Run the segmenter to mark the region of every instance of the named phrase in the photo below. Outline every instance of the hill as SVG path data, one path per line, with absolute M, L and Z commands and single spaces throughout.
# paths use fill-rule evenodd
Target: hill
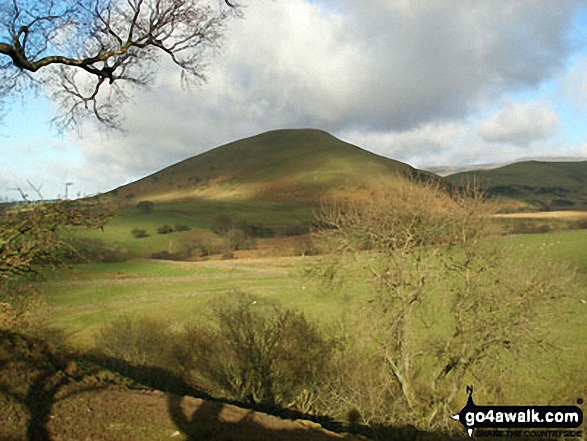
M 587 210 L 587 161 L 575 162 L 560 162 L 524 161 L 489 170 L 480 170 L 458 173 L 445 177 L 446 181 L 457 185 L 475 180 L 492 195 L 526 202 L 536 209 L 543 210 Z
M 397 172 L 412 173 L 417 171 L 408 165 L 366 151 L 356 146 L 344 142 L 325 132 L 311 129 L 272 131 L 230 143 L 185 160 L 135 182 L 116 189 L 111 193 L 128 201 L 150 200 L 154 202 L 165 202 L 195 200 L 205 200 L 258 201 L 283 203 L 318 202 L 325 197 L 338 196 L 350 197 L 357 194 L 363 194 L 370 188 L 391 184 L 395 181 Z

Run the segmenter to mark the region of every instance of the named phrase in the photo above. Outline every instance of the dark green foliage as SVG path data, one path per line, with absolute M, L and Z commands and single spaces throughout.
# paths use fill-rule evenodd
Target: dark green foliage
M 191 228 L 187 225 L 183 224 L 175 224 L 173 228 L 173 231 L 178 232 L 189 231 L 190 229 Z
M 256 224 L 251 224 L 246 221 L 239 221 L 235 223 L 234 228 L 243 231 L 247 236 L 259 238 L 265 238 L 274 237 L 275 233 L 272 228 Z
M 159 251 L 152 253 L 150 257 L 153 259 L 167 260 L 182 261 L 187 260 L 188 256 L 186 254 L 182 253 L 172 253 L 168 251 L 164 250 L 160 251 Z
M 160 234 L 168 234 L 173 232 L 174 230 L 171 226 L 167 225 L 164 225 L 157 228 L 157 233 Z
M 131 256 L 127 249 L 114 246 L 107 246 L 101 239 L 84 238 L 74 237 L 66 241 L 67 245 L 56 258 L 63 263 L 108 263 L 123 262 L 129 260 Z
M 154 203 L 151 201 L 146 200 L 139 202 L 136 206 L 137 210 L 141 212 L 142 213 L 151 213 L 153 210 Z
M 510 230 L 511 234 L 538 234 L 550 232 L 552 228 L 548 223 L 532 222 L 516 222 L 511 225 Z
M 135 229 L 131 230 L 131 234 L 136 238 L 144 238 L 149 236 L 146 230 L 145 229 L 133 228 Z
M 309 233 L 310 229 L 310 225 L 306 224 L 297 223 L 295 224 L 284 226 L 281 230 L 281 234 L 284 236 L 294 236 L 303 235 Z
M 227 232 L 233 228 L 233 222 L 228 216 L 224 215 L 219 215 L 212 221 L 211 228 L 212 232 L 220 236 L 224 236 Z

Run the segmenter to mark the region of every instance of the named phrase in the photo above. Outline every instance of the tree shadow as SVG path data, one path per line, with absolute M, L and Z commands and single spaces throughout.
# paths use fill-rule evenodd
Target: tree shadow
M 102 389 L 95 385 L 79 387 L 71 391 L 65 391 L 66 386 L 81 379 L 73 373 L 68 371 L 67 359 L 58 354 L 43 340 L 29 336 L 0 329 L 0 393 L 22 407 L 28 415 L 26 426 L 26 439 L 30 441 L 51 441 L 51 437 L 48 428 L 52 409 L 56 402 L 67 399 L 76 394 L 93 390 Z M 11 439 L 21 439 L 16 437 Z
M 260 414 L 256 411 L 239 408 L 222 402 L 205 400 L 191 403 L 187 398 L 169 394 L 167 398 L 169 415 L 180 432 L 185 435 L 188 441 L 227 441 L 231 440 L 248 441 L 263 441 L 267 440 L 282 441 L 332 441 L 342 439 L 338 435 L 320 430 L 319 426 L 309 427 L 291 421 L 279 420 L 269 415 Z
M 72 355 L 54 349 L 41 339 L 9 331 L 0 331 L 0 394 L 18 405 L 26 414 L 26 440 L 31 441 L 49 441 L 53 439 L 50 429 L 51 415 L 56 404 L 78 394 L 106 389 L 114 384 L 126 384 L 131 387 L 139 387 L 164 391 L 168 415 L 179 432 L 190 441 L 202 440 L 219 441 L 238 440 L 247 441 L 266 440 L 287 441 L 324 441 L 342 439 L 334 433 L 345 432 L 363 436 L 373 440 L 432 441 L 466 439 L 439 432 L 421 432 L 412 427 L 366 426 L 359 425 L 357 416 L 350 415 L 348 422 L 340 422 L 326 416 L 319 417 L 275 406 L 252 405 L 248 403 L 220 401 L 192 387 L 178 376 L 162 368 L 131 365 L 119 359 L 97 355 Z M 101 379 L 99 372 L 104 370 L 121 375 L 109 383 Z M 14 440 L 24 438 L 6 433 L 0 427 L 0 438 Z M 81 369 L 71 368 L 74 362 L 83 365 Z M 332 432 L 322 431 L 322 427 Z M 306 421 L 301 423 L 293 420 Z
M 402 441 L 444 441 L 469 439 L 464 435 L 458 436 L 444 432 L 430 432 L 420 431 L 412 426 L 364 425 L 359 424 L 357 415 L 349 415 L 348 421 L 342 422 L 327 416 L 317 416 L 274 405 L 260 404 L 218 399 L 186 383 L 184 379 L 165 369 L 151 366 L 136 366 L 119 359 L 98 354 L 84 355 L 84 359 L 132 381 L 131 387 L 145 387 L 166 393 L 167 407 L 168 414 L 179 432 L 185 436 L 188 441 L 261 440 L 306 441 L 310 435 L 313 441 L 341 439 L 340 436 L 316 430 L 321 427 L 331 432 L 359 435 L 371 440 Z M 283 420 L 268 425 L 264 416 L 259 414 L 266 414 L 268 419 L 274 416 Z M 305 421 L 306 427 L 300 424 L 298 428 L 290 424 L 295 420 Z

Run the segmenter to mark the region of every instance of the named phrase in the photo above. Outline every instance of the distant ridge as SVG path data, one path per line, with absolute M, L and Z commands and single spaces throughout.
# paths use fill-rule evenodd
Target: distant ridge
M 350 197 L 361 194 L 367 194 L 372 188 L 393 185 L 397 181 L 397 173 L 432 175 L 417 170 L 406 164 L 377 155 L 340 140 L 324 131 L 312 129 L 292 129 L 271 131 L 224 145 L 180 162 L 135 182 L 116 189 L 111 193 L 133 202 L 146 199 L 154 201 L 207 200 L 259 200 L 279 202 L 315 202 L 330 196 Z
M 498 163 L 484 163 L 480 164 L 452 165 L 437 165 L 425 167 L 422 167 L 422 169 L 438 175 L 444 177 L 457 173 L 468 172 L 483 170 L 490 170 L 521 162 L 537 161 L 540 162 L 578 162 L 587 161 L 587 157 L 563 156 L 554 156 L 552 157 L 530 157 L 520 158 L 514 161 Z
M 520 200 L 530 204 L 537 209 L 544 210 L 587 209 L 587 161 L 561 161 L 553 162 L 532 160 L 520 162 L 489 170 L 481 170 L 458 173 L 445 177 L 446 181 L 459 185 L 464 182 L 475 180 L 492 195 L 511 199 Z

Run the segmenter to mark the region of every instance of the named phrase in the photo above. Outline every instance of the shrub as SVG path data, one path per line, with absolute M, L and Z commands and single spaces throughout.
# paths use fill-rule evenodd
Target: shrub
M 516 222 L 511 225 L 511 234 L 538 234 L 545 233 L 549 232 L 552 228 L 548 223 L 538 222 Z
M 313 240 L 311 236 L 300 236 L 295 238 L 294 243 L 294 251 L 297 255 L 304 256 L 314 256 L 320 254 L 319 250 Z
M 225 244 L 227 251 L 231 252 L 233 251 L 254 249 L 256 246 L 256 240 L 248 235 L 242 230 L 233 228 L 227 232 L 224 236 Z
M 186 246 L 187 252 L 189 257 L 205 257 L 210 255 L 217 254 L 221 253 L 223 248 L 221 243 L 219 239 L 215 237 L 216 240 L 206 237 L 198 237 L 188 242 Z
M 176 232 L 189 231 L 190 229 L 191 228 L 187 225 L 183 224 L 176 224 L 175 226 L 174 224 L 173 230 Z
M 164 225 L 157 228 L 157 233 L 160 234 L 168 234 L 174 231 L 172 227 L 168 225 Z
M 144 200 L 145 201 L 140 201 L 136 206 L 137 210 L 141 212 L 142 213 L 149 213 L 153 211 L 153 208 L 154 204 L 152 201 Z
M 260 225 L 255 224 L 251 224 L 245 221 L 239 221 L 235 223 L 234 228 L 237 229 L 242 230 L 247 236 L 261 238 L 265 238 L 274 237 L 275 233 L 272 228 Z
M 233 222 L 228 216 L 224 215 L 219 215 L 212 221 L 211 228 L 212 232 L 220 236 L 224 236 L 227 232 L 233 228 Z
M 300 312 L 282 308 L 256 297 L 238 292 L 233 292 L 212 307 L 211 326 L 191 326 L 186 329 L 182 344 L 176 348 L 177 359 L 188 379 L 197 387 L 201 387 L 217 395 L 251 404 L 264 404 L 272 406 L 291 407 L 307 413 L 312 407 L 316 399 L 317 384 L 327 375 L 330 358 L 335 346 L 334 341 L 328 338 Z
M 108 246 L 100 239 L 84 238 L 80 238 L 74 236 L 63 242 L 68 245 L 55 257 L 57 262 L 68 264 L 93 262 L 106 263 L 124 262 L 130 259 L 131 255 L 125 248 Z
M 13 332 L 30 332 L 39 327 L 43 327 L 44 324 L 39 313 L 40 308 L 44 306 L 43 299 L 34 289 L 30 284 L 18 283 L 11 281 L 0 281 L 0 329 L 9 330 Z
M 131 234 L 136 238 L 142 238 L 147 237 L 149 236 L 146 230 L 137 228 L 135 228 L 131 230 Z
M 168 260 L 180 261 L 187 260 L 188 256 L 185 254 L 180 252 L 174 253 L 172 253 L 166 250 L 161 250 L 163 251 L 157 251 L 151 254 L 151 258 L 153 259 Z
M 100 329 L 95 335 L 96 348 L 105 355 L 125 362 L 135 366 L 150 366 L 169 367 L 169 363 L 172 359 L 169 355 L 174 338 L 168 322 L 158 319 L 147 317 L 132 319 L 126 315 L 114 320 L 108 325 Z
M 295 236 L 304 235 L 310 232 L 310 228 L 308 224 L 295 223 L 295 224 L 284 226 L 281 231 L 282 235 L 287 236 Z

